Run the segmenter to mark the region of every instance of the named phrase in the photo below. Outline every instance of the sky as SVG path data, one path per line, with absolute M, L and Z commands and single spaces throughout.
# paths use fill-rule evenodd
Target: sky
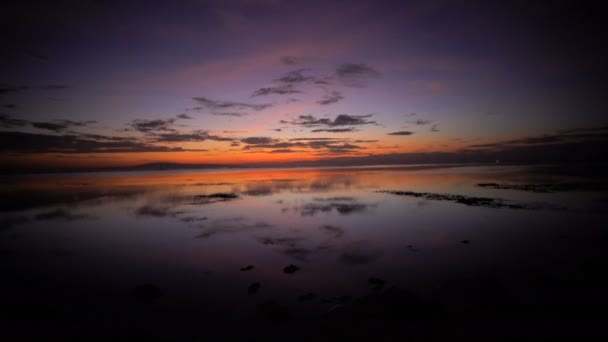
M 594 153 L 608 142 L 608 120 L 605 96 L 607 33 L 600 8 L 584 2 L 545 1 L 285 1 L 279 0 L 189 1 L 7 1 L 0 5 L 0 35 L 4 47 L 0 57 L 0 162 L 2 169 L 89 168 L 128 166 L 157 162 L 220 164 L 284 163 L 315 160 L 321 162 L 342 158 L 379 163 L 408 161 L 407 156 L 438 155 L 462 156 L 499 154 L 516 160 L 546 155 L 548 150 L 555 155 Z

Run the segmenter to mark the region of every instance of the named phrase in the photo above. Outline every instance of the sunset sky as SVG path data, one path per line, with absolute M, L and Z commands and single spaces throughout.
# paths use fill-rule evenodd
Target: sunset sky
M 608 121 L 606 113 L 606 29 L 599 9 L 575 2 L 554 2 L 422 1 L 287 1 L 276 0 L 190 1 L 14 1 L 0 5 L 0 34 L 3 44 L 0 68 L 0 141 L 2 169 L 121 166 L 157 162 L 238 164 L 436 152 L 460 153 L 575 144 L 605 144 L 608 138 Z

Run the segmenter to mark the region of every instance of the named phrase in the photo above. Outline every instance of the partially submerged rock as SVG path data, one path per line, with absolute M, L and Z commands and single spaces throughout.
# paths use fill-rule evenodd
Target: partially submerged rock
M 299 296 L 298 299 L 300 302 L 307 301 L 311 301 L 316 299 L 317 297 L 318 296 L 314 293 L 310 292 L 309 293 L 302 295 Z
M 267 319 L 274 322 L 281 322 L 285 321 L 289 319 L 289 312 L 287 307 L 280 304 L 274 301 L 270 300 L 257 306 L 257 314 L 259 317 Z
M 207 204 L 211 203 L 228 201 L 237 199 L 238 195 L 231 193 L 212 193 L 214 194 L 204 195 L 198 195 L 194 196 L 194 201 L 196 201 L 192 204 Z
M 290 265 L 285 267 L 283 270 L 284 273 L 288 274 L 292 274 L 301 269 L 301 268 L 295 265 L 291 264 Z
M 605 190 L 605 185 L 598 183 L 589 182 L 587 183 L 579 182 L 577 183 L 544 183 L 520 184 L 478 183 L 477 186 L 480 187 L 501 190 L 513 190 L 540 193 L 565 192 L 568 191 L 592 191 Z
M 372 287 L 374 291 L 379 291 L 383 289 L 386 282 L 385 280 L 375 277 L 370 277 L 368 280 L 368 284 Z
M 143 284 L 135 287 L 132 292 L 133 298 L 137 301 L 145 303 L 150 303 L 159 298 L 162 297 L 163 294 L 159 287 L 151 284 Z
M 424 192 L 402 191 L 387 191 L 385 190 L 377 192 L 391 194 L 401 196 L 405 196 L 418 198 L 422 198 L 426 200 L 447 201 L 463 204 L 469 206 L 473 206 L 493 208 L 527 209 L 533 209 L 520 204 L 512 204 L 504 203 L 502 199 L 480 197 L 476 197 L 452 194 L 441 194 Z
M 258 292 L 259 292 L 261 285 L 259 282 L 255 282 L 251 284 L 250 285 L 248 288 L 248 294 L 250 295 L 255 294 Z

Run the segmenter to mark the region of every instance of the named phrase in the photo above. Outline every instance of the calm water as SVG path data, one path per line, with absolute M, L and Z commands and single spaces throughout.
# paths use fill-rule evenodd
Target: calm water
M 198 314 L 244 321 L 258 314 L 258 305 L 272 299 L 288 309 L 292 320 L 319 316 L 338 306 L 348 307 L 348 301 L 395 286 L 434 300 L 456 281 L 465 279 L 491 279 L 527 305 L 542 307 L 555 301 L 555 295 L 568 302 L 586 301 L 596 290 L 592 287 L 579 297 L 546 284 L 562 283 L 588 276 L 585 266 L 593 267 L 605 250 L 608 199 L 602 179 L 585 177 L 550 166 L 428 166 L 274 170 L 178 171 L 3 177 L 0 240 L 0 266 L 5 276 L 2 302 L 10 304 L 12 325 L 40 326 L 55 332 L 66 325 L 75 329 L 92 320 L 103 330 L 113 325 L 134 326 L 129 317 L 144 315 L 148 323 L 167 315 L 188 317 L 178 329 L 187 329 Z M 521 205 L 522 209 L 483 206 L 451 199 L 389 193 L 380 191 L 402 191 L 490 198 L 501 204 Z M 504 185 L 559 184 L 565 187 L 539 192 L 478 186 L 479 182 Z M 293 274 L 285 274 L 282 269 L 291 264 L 301 268 Z M 260 283 L 257 293 L 248 294 L 249 285 Z M 382 279 L 386 285 L 370 284 L 369 277 Z M 18 308 L 29 307 L 30 312 L 15 314 Z M 152 331 L 162 328 L 137 323 Z M 461 296 L 452 296 L 448 302 L 463 300 Z M 240 270 L 251 264 L 252 270 Z

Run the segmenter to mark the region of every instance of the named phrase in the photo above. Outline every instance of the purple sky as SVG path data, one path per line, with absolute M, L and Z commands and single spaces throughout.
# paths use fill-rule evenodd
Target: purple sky
M 408 153 L 489 151 L 544 145 L 606 142 L 607 130 L 604 77 L 606 73 L 606 29 L 598 8 L 576 3 L 548 2 L 426 1 L 241 1 L 155 1 L 17 1 L 0 5 L 1 34 L 3 45 L 0 82 L 0 137 L 5 165 L 27 166 L 121 165 L 160 161 L 238 163 L 313 159 L 346 156 L 359 157 Z

